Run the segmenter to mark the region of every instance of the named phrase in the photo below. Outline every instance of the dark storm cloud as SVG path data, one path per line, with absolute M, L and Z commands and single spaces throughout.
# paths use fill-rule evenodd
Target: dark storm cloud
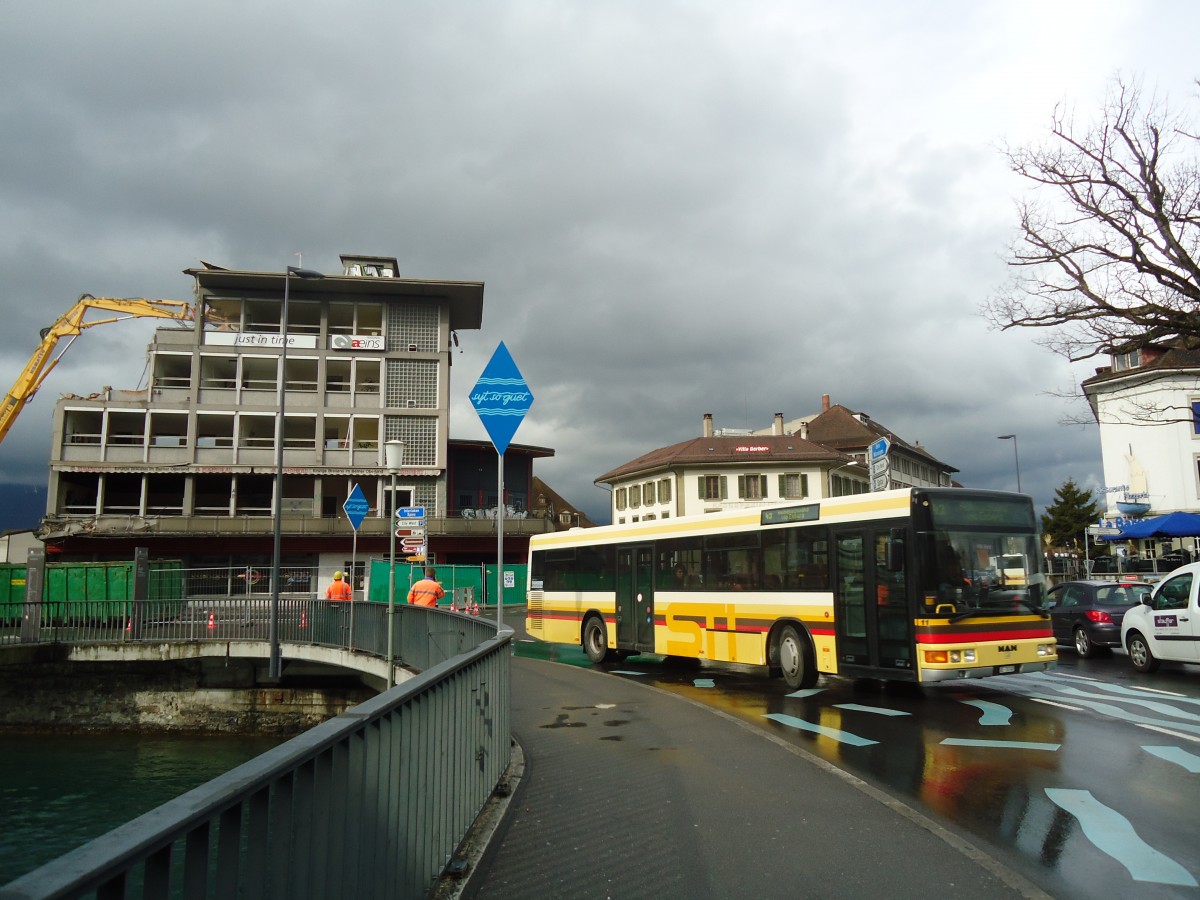
M 16 374 L 36 345 L 36 334 L 81 293 L 189 298 L 192 283 L 179 272 L 201 258 L 239 268 L 280 270 L 303 251 L 305 265 L 333 272 L 343 250 L 398 256 L 404 276 L 486 281 L 484 329 L 464 335 L 452 369 L 452 434 L 485 436 L 465 396 L 499 341 L 506 341 L 537 399 L 514 440 L 556 449 L 540 470 L 556 489 L 601 518 L 607 497 L 592 485 L 593 477 L 645 451 L 699 434 L 702 413 L 713 412 L 719 426 L 765 427 L 777 410 L 792 418 L 818 411 L 822 395 L 868 413 L 962 470 L 965 484 L 1012 487 L 1012 447 L 996 434 L 1019 433 L 1023 485 L 1043 504 L 1066 477 L 1099 483 L 1096 431 L 1059 426 L 1065 403 L 1046 393 L 1080 376 L 1021 334 L 990 334 L 973 310 L 1006 276 L 1000 257 L 1014 222 L 1010 199 L 1016 191 L 994 150 L 998 137 L 1034 134 L 1058 99 L 1074 91 L 1086 105 L 1114 67 L 1161 66 L 1190 28 L 1146 42 L 1131 4 L 1112 2 L 1080 24 L 1064 3 L 971 8 L 949 2 L 856 4 L 848 12 L 813 3 L 619 2 L 213 2 L 199 7 L 138 0 L 101 4 L 7 4 L 0 16 L 0 268 L 0 372 Z M 151 324 L 101 326 L 83 336 L 0 450 L 5 480 L 44 483 L 50 413 L 58 393 L 138 386 Z M 1074 20 L 1070 46 L 1054 30 Z M 1129 57 L 1137 46 L 1154 46 L 1155 56 Z

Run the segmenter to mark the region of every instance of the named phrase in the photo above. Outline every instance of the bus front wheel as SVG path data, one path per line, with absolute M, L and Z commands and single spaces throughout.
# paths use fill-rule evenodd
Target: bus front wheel
M 598 616 L 592 616 L 584 624 L 582 643 L 585 653 L 590 661 L 597 664 L 605 662 L 610 656 L 607 639 L 607 629 L 603 619 Z
M 816 684 L 818 674 L 810 654 L 808 642 L 797 626 L 789 624 L 782 627 L 779 637 L 777 656 L 779 667 L 786 684 L 793 689 L 810 688 Z

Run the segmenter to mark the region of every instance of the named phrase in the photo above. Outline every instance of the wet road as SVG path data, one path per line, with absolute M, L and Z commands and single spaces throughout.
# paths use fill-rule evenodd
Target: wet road
M 1050 673 L 997 677 L 974 682 L 921 688 L 823 677 L 815 689 L 795 691 L 750 669 L 676 666 L 657 656 L 634 657 L 606 668 L 613 677 L 639 679 L 742 718 L 852 773 L 955 830 L 1056 897 L 1135 896 L 1148 898 L 1200 896 L 1200 666 L 1168 666 L 1152 676 L 1137 674 L 1123 654 L 1082 661 L 1063 648 L 1058 668 Z M 517 623 L 517 654 L 584 666 L 590 665 L 579 648 L 528 641 Z

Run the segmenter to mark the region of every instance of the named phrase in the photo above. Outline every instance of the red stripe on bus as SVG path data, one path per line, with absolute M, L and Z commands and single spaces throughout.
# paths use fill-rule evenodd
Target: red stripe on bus
M 1051 633 L 1049 629 L 1036 632 L 1027 629 L 1023 630 L 1006 630 L 942 633 L 935 633 L 923 632 L 916 634 L 916 644 L 943 644 L 1021 640 L 1051 639 Z

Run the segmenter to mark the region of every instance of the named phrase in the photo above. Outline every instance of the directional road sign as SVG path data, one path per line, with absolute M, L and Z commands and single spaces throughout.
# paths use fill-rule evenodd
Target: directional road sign
M 889 451 L 890 445 L 890 441 L 885 437 L 881 437 L 870 445 L 869 450 L 869 459 L 872 461 L 885 457 Z
M 533 396 L 505 345 L 501 342 L 471 392 L 470 398 L 498 454 L 503 455 L 512 438 L 532 404 Z
M 402 520 L 419 519 L 424 519 L 426 515 L 426 511 L 425 507 L 401 507 L 397 509 L 397 518 Z
M 344 510 L 355 531 L 357 531 L 362 521 L 369 512 L 369 503 L 359 485 L 356 483 L 343 505 Z

